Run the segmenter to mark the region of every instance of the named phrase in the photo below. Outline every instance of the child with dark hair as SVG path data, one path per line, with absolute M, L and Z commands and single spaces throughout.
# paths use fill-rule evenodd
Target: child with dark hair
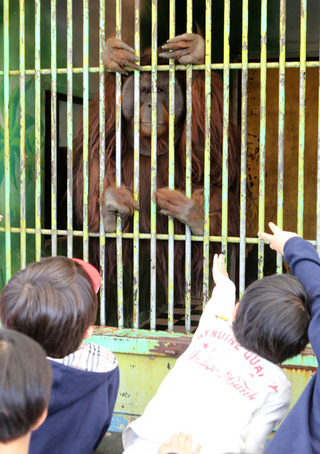
M 43 425 L 31 435 L 30 453 L 45 454 L 90 454 L 98 447 L 110 424 L 119 386 L 119 370 L 115 356 L 107 349 L 91 343 L 82 342 L 91 336 L 97 313 L 98 302 L 96 293 L 100 284 L 100 273 L 90 264 L 79 259 L 69 259 L 65 257 L 49 257 L 33 263 L 13 276 L 0 295 L 0 318 L 4 327 L 19 331 L 34 339 L 44 348 L 51 364 L 53 376 L 53 383 L 47 419 Z
M 161 384 L 156 395 L 149 403 L 141 417 L 131 423 L 123 433 L 124 454 L 157 454 L 161 443 L 169 439 L 172 433 L 183 432 L 191 435 L 195 443 L 201 445 L 201 454 L 243 453 L 260 454 L 265 448 L 265 444 L 273 428 L 281 422 L 289 406 L 292 386 L 278 364 L 299 353 L 306 346 L 309 315 L 307 307 L 307 295 L 299 280 L 290 276 L 273 276 L 257 281 L 246 290 L 239 303 L 235 307 L 235 287 L 225 270 L 223 255 L 214 255 L 213 276 L 216 286 L 200 320 L 199 326 L 188 349 L 178 359 L 175 366 Z
M 28 454 L 31 432 L 37 429 L 46 418 L 51 388 L 52 379 L 51 368 L 44 351 L 40 345 L 25 335 L 11 330 L 0 329 L 0 454 Z
M 283 231 L 274 224 L 268 223 L 273 235 L 261 232 L 257 234 L 263 239 L 270 242 L 270 248 L 283 255 L 286 262 L 290 267 L 291 272 L 299 278 L 308 293 L 310 300 L 309 304 L 311 315 L 311 320 L 309 328 L 309 340 L 319 363 L 320 359 L 320 345 L 319 341 L 320 335 L 319 327 L 320 307 L 320 259 L 313 245 L 309 242 L 299 237 L 296 233 Z M 295 454 L 314 454 L 320 452 L 320 383 L 319 374 L 317 371 L 311 379 L 300 397 L 283 422 L 266 449 L 266 454 L 282 454 L 286 453 Z

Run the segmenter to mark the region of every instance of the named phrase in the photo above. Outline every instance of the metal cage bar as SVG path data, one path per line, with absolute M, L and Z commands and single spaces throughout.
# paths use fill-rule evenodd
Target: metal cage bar
M 72 45 L 73 41 L 73 20 L 72 15 L 73 13 L 72 0 L 67 0 L 67 254 L 69 258 L 73 258 L 73 49 Z
M 306 52 L 307 18 L 307 0 L 301 0 L 300 30 L 300 74 L 299 97 L 299 136 L 298 181 L 298 201 L 297 224 L 297 234 L 303 237 L 303 226 L 304 204 L 304 163 L 305 141 L 305 113 L 306 91 Z
M 89 166 L 88 162 L 89 156 L 89 0 L 83 0 L 83 258 L 85 261 L 89 261 L 89 239 L 88 216 L 88 209 L 89 189 L 88 185 L 89 177 Z
M 175 170 L 175 157 L 174 138 L 175 130 L 174 126 L 175 120 L 175 93 L 174 89 L 175 85 L 175 64 L 174 59 L 170 59 L 169 62 L 169 170 L 169 174 L 168 185 L 171 190 L 175 188 L 174 174 Z M 173 331 L 174 317 L 174 220 L 170 215 L 168 221 L 168 331 Z M 175 11 L 175 0 L 170 0 L 169 11 L 169 39 L 173 38 L 175 35 L 175 22 L 176 18 Z
M 4 0 L 3 20 L 4 22 L 4 38 L 3 42 L 4 48 L 4 158 L 5 197 L 5 233 L 6 265 L 6 281 L 10 280 L 11 274 L 11 233 L 10 210 L 10 153 L 9 130 L 9 99 L 10 85 L 9 62 L 9 0 Z
M 56 12 L 56 0 L 51 0 L 51 244 L 52 256 L 57 256 L 57 70 L 57 35 Z
M 41 257 L 41 75 L 40 71 L 41 67 L 41 47 L 40 43 L 41 39 L 41 4 L 40 0 L 36 0 L 35 3 L 35 205 L 36 209 L 35 214 L 35 230 L 36 228 L 35 240 L 36 248 L 35 253 L 36 261 L 39 261 Z
M 206 16 L 205 43 L 205 93 L 206 105 L 205 128 L 204 168 L 204 223 L 203 246 L 203 306 L 204 308 L 208 300 L 209 286 L 209 245 L 210 225 L 209 210 L 210 188 L 210 129 L 211 107 L 211 28 L 212 6 L 212 0 L 206 0 Z
M 260 231 L 263 231 L 265 227 L 265 163 L 266 141 L 266 89 L 267 69 L 266 65 L 267 57 L 267 0 L 261 0 L 261 58 L 260 81 L 260 142 L 259 165 L 259 214 L 258 227 Z M 264 242 L 259 239 L 258 248 L 258 278 L 263 278 L 264 251 Z
M 140 72 L 136 69 L 134 72 L 134 198 L 137 203 L 139 203 L 140 182 L 140 165 L 139 161 L 140 151 Z M 135 329 L 139 329 L 139 285 L 140 281 L 139 250 L 140 243 L 139 234 L 139 212 L 135 209 L 133 219 L 133 229 L 134 233 L 133 248 L 133 306 L 134 310 L 133 317 L 133 325 Z M 135 0 L 135 24 L 134 28 L 135 54 L 140 58 L 140 18 L 139 14 L 140 10 L 140 0 Z
M 118 327 L 121 328 L 124 326 L 123 313 L 123 275 L 122 252 L 122 230 L 121 217 L 117 217 L 116 231 L 117 263 L 117 280 L 118 302 Z M 118 72 L 116 75 L 116 186 L 121 187 L 121 76 Z M 116 37 L 121 40 L 122 14 L 122 0 L 116 0 Z
M 279 47 L 280 52 L 279 83 L 279 109 L 278 132 L 278 180 L 277 203 L 277 224 L 282 230 L 283 226 L 283 205 L 284 183 L 284 138 L 285 116 L 285 67 L 286 33 L 286 0 L 281 0 L 280 5 L 280 24 Z M 276 269 L 278 274 L 282 273 L 282 268 L 283 262 L 282 255 L 277 253 L 277 267 Z
M 241 103 L 241 175 L 240 208 L 240 225 L 239 272 L 239 291 L 240 297 L 243 293 L 245 288 L 245 266 L 246 244 L 246 207 L 247 199 L 246 195 L 247 183 L 247 125 L 248 103 L 247 94 L 248 96 L 248 0 L 243 0 L 242 9 L 242 79 L 241 84 L 242 88 Z
M 100 58 L 99 65 L 99 190 L 100 200 L 102 200 L 104 183 L 105 169 L 105 101 L 104 103 L 105 95 L 105 75 L 103 62 L 101 57 L 105 41 L 105 0 L 100 0 L 99 29 L 99 54 Z M 105 306 L 106 302 L 105 293 L 105 268 L 106 264 L 105 255 L 105 232 L 102 214 L 102 204 L 100 204 L 100 229 L 99 231 L 100 235 L 99 239 L 100 249 L 100 272 L 101 276 L 100 307 L 100 323 L 104 326 L 106 323 L 106 315 Z
M 230 73 L 229 65 L 230 55 L 230 47 L 229 43 L 230 35 L 230 0 L 225 0 L 224 7 L 224 39 L 223 50 L 224 48 L 223 59 L 224 66 L 223 73 L 223 96 L 224 100 L 223 105 L 223 136 L 222 159 L 222 214 L 221 237 L 222 235 L 221 248 L 222 252 L 225 253 L 225 258 L 227 261 L 228 221 L 228 148 L 228 138 L 229 116 L 229 95 Z
M 319 76 L 318 99 L 318 140 L 317 144 L 318 148 L 317 161 L 317 192 L 316 215 L 317 219 L 316 230 L 316 246 L 318 255 L 320 255 L 320 213 L 318 209 L 320 205 L 320 63 L 319 65 Z M 319 38 L 319 60 L 320 58 L 320 36 Z
M 22 0 L 19 4 L 19 23 L 20 27 L 19 52 L 19 69 L 20 73 L 19 77 L 20 89 L 20 243 L 21 269 L 26 268 L 26 177 L 25 166 L 26 162 L 25 139 L 26 124 L 25 117 L 26 102 L 25 95 L 25 2 Z

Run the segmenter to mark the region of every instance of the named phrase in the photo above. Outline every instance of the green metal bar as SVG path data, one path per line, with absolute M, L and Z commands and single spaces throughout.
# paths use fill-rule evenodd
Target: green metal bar
M 168 187 L 175 190 L 175 180 L 174 176 L 175 168 L 175 160 L 174 162 L 175 154 L 174 138 L 175 106 L 175 93 L 174 89 L 175 83 L 175 64 L 174 59 L 170 59 L 169 62 L 169 174 Z M 173 331 L 174 317 L 174 220 L 170 215 L 168 221 L 168 232 L 169 236 L 168 243 L 168 331 Z M 175 0 L 170 0 L 169 11 L 169 39 L 173 38 L 175 35 L 175 22 L 176 18 L 175 13 Z
M 89 0 L 83 0 L 83 258 L 85 261 L 89 261 L 89 243 L 88 214 L 88 202 L 89 190 L 88 186 L 89 174 L 89 166 L 88 162 L 89 154 L 88 147 L 89 149 Z
M 259 203 L 258 226 L 259 231 L 264 231 L 265 225 L 265 160 L 266 138 L 266 88 L 267 70 L 266 66 L 267 54 L 267 0 L 261 0 L 261 58 L 260 81 L 260 137 L 259 170 Z M 258 254 L 258 277 L 259 279 L 263 277 L 264 252 L 264 242 L 259 239 Z
M 230 75 L 229 65 L 230 57 L 230 48 L 229 44 L 230 34 L 230 0 L 225 0 L 224 5 L 224 55 L 223 59 L 224 63 L 223 76 L 223 94 L 224 98 L 223 107 L 223 132 L 222 175 L 222 226 L 221 231 L 222 239 L 221 250 L 225 253 L 225 257 L 227 260 L 227 248 L 228 226 L 228 138 L 229 116 L 229 97 Z
M 122 250 L 122 234 L 121 217 L 117 217 L 116 235 L 117 255 L 117 278 L 118 282 L 117 286 L 118 294 L 118 324 L 119 328 L 123 327 L 123 273 Z M 118 72 L 116 75 L 116 183 L 117 187 L 121 187 L 121 76 Z M 116 37 L 121 40 L 122 5 L 122 0 L 116 0 Z
M 68 177 L 67 182 L 67 254 L 69 258 L 73 258 L 73 30 L 72 7 L 72 0 L 67 0 L 67 173 Z
M 186 148 L 186 196 L 191 199 L 192 193 L 192 71 L 192 65 L 188 64 L 186 72 Z M 186 224 L 185 229 L 186 240 L 185 241 L 185 327 L 188 334 L 191 330 L 191 264 L 192 260 L 191 253 L 191 230 Z M 187 33 L 192 33 L 193 14 L 192 5 L 192 0 L 187 0 Z
M 35 0 L 35 209 L 35 225 L 36 229 L 35 242 L 35 249 L 36 261 L 39 261 L 41 257 L 41 77 L 40 73 L 41 65 L 41 48 L 40 44 L 41 36 L 41 0 Z
M 20 37 L 19 46 L 19 66 L 20 74 L 19 78 L 20 86 L 20 227 L 21 231 L 20 236 L 20 243 L 21 269 L 26 268 L 26 180 L 25 165 L 26 161 L 25 144 L 25 110 L 26 106 L 25 99 L 25 4 L 24 0 L 20 0 L 19 5 Z
M 57 70 L 56 72 L 57 64 L 57 38 L 56 15 L 56 0 L 51 0 L 51 226 L 52 232 L 51 236 L 52 256 L 57 256 Z
M 103 194 L 105 171 L 105 94 L 105 78 L 104 65 L 101 57 L 105 42 L 105 0 L 100 0 L 99 17 L 99 52 L 100 58 L 99 89 L 99 148 L 100 146 L 99 155 L 100 159 L 99 164 L 99 189 L 100 199 L 102 198 Z M 100 270 L 101 278 L 100 295 L 100 325 L 106 325 L 106 316 L 105 309 L 106 305 L 105 290 L 105 240 L 105 232 L 102 213 L 102 204 L 100 204 L 100 239 L 99 237 L 100 245 Z
M 134 71 L 134 198 L 139 205 L 139 200 L 140 186 L 139 184 L 140 176 L 140 99 L 140 71 Z M 133 303 L 134 311 L 133 318 L 134 328 L 139 329 L 139 282 L 140 284 L 139 275 L 139 226 L 139 211 L 134 210 L 133 223 L 134 240 L 133 243 Z M 140 56 L 140 0 L 135 0 L 135 33 L 134 37 L 135 43 L 135 55 Z
M 280 57 L 279 62 L 280 66 L 279 71 L 279 110 L 278 133 L 278 180 L 277 203 L 277 225 L 283 230 L 283 194 L 284 188 L 283 184 L 284 178 L 284 138 L 285 116 L 285 65 L 286 21 L 286 0 L 281 0 L 280 5 L 280 34 L 279 41 Z M 277 253 L 277 273 L 281 275 L 282 271 L 283 260 L 281 254 Z
M 6 281 L 10 280 L 11 274 L 11 235 L 10 231 L 11 227 L 10 212 L 10 151 L 9 108 L 10 85 L 9 66 L 9 0 L 4 0 L 3 7 L 3 19 L 4 23 L 3 26 L 4 38 L 3 42 L 4 48 L 4 165 L 5 187 L 5 237 L 6 271 Z
M 210 227 L 209 212 L 210 190 L 210 128 L 211 106 L 211 34 L 212 0 L 206 0 L 206 12 L 205 17 L 206 21 L 205 32 L 205 94 L 206 104 L 205 127 L 204 167 L 204 224 L 203 247 L 203 306 L 204 308 L 209 298 L 209 241 Z
M 157 188 L 157 4 L 158 6 L 157 0 L 152 0 L 152 39 L 151 62 L 151 80 L 152 88 L 151 92 L 152 98 L 152 108 L 151 155 L 151 239 L 150 243 L 151 259 L 151 288 L 150 311 L 150 329 L 154 330 L 156 326 L 156 205 L 154 201 L 154 195 Z
M 239 294 L 242 295 L 245 289 L 245 268 L 246 246 L 246 206 L 247 200 L 246 196 L 247 184 L 247 122 L 248 102 L 247 98 L 248 90 L 248 0 L 243 0 L 242 7 L 242 85 L 241 108 L 241 183 L 240 206 L 240 252 L 239 275 Z
M 300 75 L 299 98 L 299 147 L 298 170 L 298 202 L 297 225 L 297 232 L 299 236 L 303 237 L 303 225 L 304 203 L 304 162 L 305 140 L 305 113 L 306 91 L 306 45 L 307 23 L 307 0 L 301 0 L 301 10 L 300 33 Z

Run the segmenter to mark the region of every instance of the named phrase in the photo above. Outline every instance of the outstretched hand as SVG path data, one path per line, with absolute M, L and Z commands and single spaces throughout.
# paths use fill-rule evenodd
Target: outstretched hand
M 258 236 L 262 239 L 266 241 L 270 242 L 270 248 L 274 250 L 283 255 L 284 255 L 284 246 L 287 241 L 291 238 L 297 236 L 298 236 L 297 233 L 286 231 L 281 230 L 278 226 L 271 222 L 268 223 L 269 227 L 273 234 L 268 234 L 264 232 L 258 232 Z
M 213 261 L 213 266 L 212 271 L 213 279 L 216 285 L 223 279 L 229 279 L 229 275 L 225 269 L 224 255 L 222 254 L 219 255 L 215 253 Z
M 161 445 L 159 449 L 158 454 L 166 454 L 170 453 L 183 454 L 199 454 L 201 449 L 201 445 L 197 445 L 194 451 L 192 451 L 192 446 L 193 440 L 191 435 L 184 436 L 184 433 L 180 432 L 179 435 L 172 435 L 169 444 L 165 443 Z

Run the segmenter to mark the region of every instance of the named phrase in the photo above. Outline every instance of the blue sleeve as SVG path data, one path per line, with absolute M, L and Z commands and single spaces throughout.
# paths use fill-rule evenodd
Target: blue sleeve
M 289 264 L 292 274 L 296 276 L 301 282 L 309 295 L 310 301 L 309 305 L 312 319 L 309 328 L 309 339 L 318 360 L 320 359 L 320 259 L 314 247 L 310 242 L 306 241 L 299 237 L 293 237 L 286 242 L 284 248 L 284 255 L 285 261 Z

